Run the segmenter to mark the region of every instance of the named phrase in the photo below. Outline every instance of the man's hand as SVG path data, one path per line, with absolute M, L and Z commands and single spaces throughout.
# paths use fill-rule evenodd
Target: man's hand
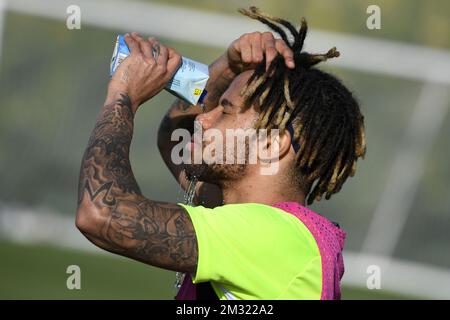
M 181 56 L 172 49 L 160 44 L 156 39 L 152 38 L 145 40 L 136 33 L 125 34 L 125 40 L 130 49 L 131 54 L 121 63 L 110 82 L 108 90 L 108 97 L 115 98 L 117 92 L 126 93 L 131 101 L 134 114 L 139 106 L 160 92 L 172 77 L 180 65 L 181 60 Z M 153 51 L 156 51 L 156 57 L 153 56 Z
M 238 74 L 246 70 L 253 69 L 258 64 L 262 62 L 265 57 L 266 71 L 273 59 L 280 53 L 285 59 L 286 66 L 293 69 L 295 65 L 292 51 L 286 43 L 281 39 L 275 39 L 271 32 L 252 32 L 243 35 L 231 43 L 227 50 L 227 56 L 229 67 L 234 73 Z

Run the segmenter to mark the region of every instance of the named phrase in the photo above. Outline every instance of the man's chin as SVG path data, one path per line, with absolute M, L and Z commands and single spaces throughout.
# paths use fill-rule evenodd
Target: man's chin
M 185 165 L 185 170 L 186 174 L 189 179 L 195 178 L 199 181 L 213 184 L 220 185 L 223 179 L 227 179 L 226 175 L 224 176 L 223 170 L 218 170 L 217 165 L 215 164 L 209 164 L 203 163 L 201 164 L 191 164 Z
M 207 176 L 208 166 L 207 164 L 203 163 L 201 164 L 185 164 L 184 166 L 185 172 L 188 178 L 191 178 L 189 179 L 195 178 L 199 181 L 204 181 L 204 177 Z
M 225 181 L 237 180 L 241 179 L 245 174 L 246 169 L 247 165 L 227 164 L 209 164 L 204 163 L 200 164 L 186 164 L 185 167 L 186 174 L 191 180 L 194 176 L 199 181 L 214 184 L 221 186 Z

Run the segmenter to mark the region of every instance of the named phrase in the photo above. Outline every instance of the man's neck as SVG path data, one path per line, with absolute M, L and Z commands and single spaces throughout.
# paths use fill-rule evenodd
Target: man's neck
M 278 183 L 274 183 L 274 176 L 263 176 L 259 175 L 251 178 L 243 179 L 236 181 L 231 181 L 222 186 L 224 204 L 243 203 L 258 203 L 272 205 L 278 202 L 286 202 L 290 201 L 297 202 L 304 205 L 305 201 L 305 197 L 302 193 L 298 192 L 291 187 L 285 186 Z

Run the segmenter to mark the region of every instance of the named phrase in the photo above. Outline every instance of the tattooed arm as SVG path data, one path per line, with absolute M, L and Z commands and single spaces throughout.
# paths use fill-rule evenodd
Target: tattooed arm
M 82 233 L 92 242 L 103 249 L 141 261 L 151 265 L 171 270 L 195 273 L 197 264 L 197 242 L 192 223 L 187 213 L 183 208 L 175 204 L 153 201 L 143 196 L 133 174 L 129 158 L 129 151 L 133 133 L 134 115 L 140 105 L 160 91 L 175 72 L 180 60 L 180 56 L 163 46 L 158 44 L 155 40 L 145 41 L 136 34 L 125 37 L 132 53 L 120 66 L 110 83 L 106 102 L 98 118 L 84 154 L 80 172 L 78 206 L 76 224 Z M 160 54 L 156 61 L 152 56 L 151 45 L 158 48 Z

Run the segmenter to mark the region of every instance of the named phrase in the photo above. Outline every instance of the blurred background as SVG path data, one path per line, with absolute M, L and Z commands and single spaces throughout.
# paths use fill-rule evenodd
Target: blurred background
M 74 225 L 79 165 L 96 117 L 105 99 L 110 59 L 117 34 L 136 30 L 147 36 L 153 35 L 185 56 L 208 64 L 221 54 L 230 42 L 245 32 L 265 30 L 264 26 L 237 14 L 237 8 L 255 5 L 275 16 L 283 17 L 297 24 L 303 15 L 311 26 L 305 49 L 314 52 L 324 52 L 335 45 L 343 56 L 320 67 L 337 74 L 359 99 L 365 119 L 368 149 L 366 159 L 358 163 L 357 175 L 348 181 L 342 191 L 330 200 L 313 205 L 312 209 L 339 223 L 347 231 L 343 299 L 393 299 L 414 298 L 435 299 L 450 298 L 450 168 L 449 163 L 450 111 L 450 1 L 392 0 L 386 1 L 344 0 L 210 1 L 202 0 L 128 1 L 0 0 L 0 299 L 79 299 L 172 299 L 175 274 L 100 251 L 83 238 Z M 174 98 L 164 91 L 139 110 L 131 153 L 132 168 L 144 194 L 154 199 L 181 202 L 183 194 L 161 160 L 156 145 L 156 128 Z M 67 290 L 67 268 L 77 264 L 81 270 L 81 290 Z M 377 5 L 381 10 L 381 29 L 371 30 L 366 26 L 368 5 Z M 68 30 L 67 23 L 69 5 L 77 5 L 81 11 L 81 29 Z M 380 275 L 379 288 L 373 288 L 373 275 Z

